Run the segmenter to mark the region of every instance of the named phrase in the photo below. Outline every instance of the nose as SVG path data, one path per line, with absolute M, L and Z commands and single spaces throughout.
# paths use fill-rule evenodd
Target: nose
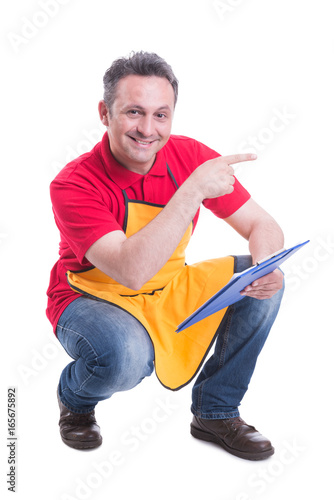
M 148 115 L 143 115 L 145 116 L 142 116 L 137 124 L 137 130 L 143 137 L 148 138 L 154 135 L 154 124 L 153 117 L 152 117 Z

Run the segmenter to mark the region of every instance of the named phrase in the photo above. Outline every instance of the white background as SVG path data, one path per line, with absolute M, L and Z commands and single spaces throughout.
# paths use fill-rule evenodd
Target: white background
M 313 498 L 329 498 L 332 487 L 331 449 L 334 437 L 331 430 L 332 404 L 332 291 L 329 285 L 333 275 L 334 241 L 332 192 L 333 80 L 333 15 L 331 1 L 289 0 L 204 0 L 44 1 L 19 1 L 2 3 L 1 12 L 1 202 L 0 225 L 2 362 L 0 419 L 1 495 L 7 494 L 7 388 L 14 385 L 18 390 L 17 499 L 55 500 L 133 498 L 237 500 Z M 258 160 L 236 168 L 236 174 L 258 203 L 276 218 L 284 230 L 287 247 L 310 238 L 311 242 L 284 265 L 288 285 L 281 311 L 259 361 L 248 392 L 241 405 L 241 416 L 273 441 L 277 454 L 263 463 L 252 463 L 231 456 L 219 448 L 193 439 L 189 434 L 191 386 L 175 393 L 165 390 L 153 375 L 130 393 L 119 394 L 96 408 L 104 439 L 103 447 L 91 452 L 79 452 L 66 447 L 59 438 L 56 388 L 60 372 L 70 360 L 57 343 L 44 313 L 49 272 L 58 255 L 58 236 L 50 207 L 48 185 L 61 167 L 74 156 L 92 148 L 102 135 L 96 105 L 102 94 L 102 76 L 113 60 L 133 50 L 155 51 L 171 64 L 181 84 L 173 132 L 194 137 L 225 155 L 252 149 L 250 143 L 255 137 Z M 247 243 L 205 209 L 189 249 L 188 262 L 228 254 L 247 253 Z M 279 112 L 285 116 L 282 122 L 274 118 Z

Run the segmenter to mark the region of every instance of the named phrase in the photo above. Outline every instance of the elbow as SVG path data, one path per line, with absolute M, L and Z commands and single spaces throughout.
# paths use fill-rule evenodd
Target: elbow
M 269 244 L 271 250 L 267 253 L 278 250 L 284 247 L 284 234 L 281 228 L 273 218 L 267 217 L 266 219 L 261 221 L 253 227 L 249 235 L 248 240 L 250 245 L 259 244 L 259 242 L 268 242 L 265 244 Z
M 127 280 L 123 283 L 122 284 L 128 288 L 136 292 L 139 292 L 145 283 L 139 282 L 138 280 L 134 280 L 128 279 L 130 280 Z
M 103 266 L 101 265 L 96 267 L 107 276 L 120 285 L 127 288 L 132 291 L 137 292 L 145 285 L 146 281 L 137 273 L 131 271 L 127 265 L 126 267 L 120 266 Z
M 249 236 L 254 231 L 258 231 L 270 234 L 279 236 L 283 239 L 284 239 L 284 235 L 282 230 L 278 223 L 277 223 L 275 219 L 268 214 L 267 216 L 260 219 L 254 223 L 251 229 Z
M 129 273 L 121 280 L 121 284 L 126 287 L 132 290 L 137 292 L 141 290 L 147 281 L 142 278 L 138 273 Z

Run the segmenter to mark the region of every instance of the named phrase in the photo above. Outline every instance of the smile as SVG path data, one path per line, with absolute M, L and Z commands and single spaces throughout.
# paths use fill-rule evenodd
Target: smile
M 154 141 L 143 141 L 130 136 L 132 140 L 133 140 L 137 143 L 142 145 L 147 146 L 151 145 Z
M 150 142 L 146 142 L 135 139 L 137 143 L 138 142 L 140 144 L 144 144 L 145 145 L 150 144 Z

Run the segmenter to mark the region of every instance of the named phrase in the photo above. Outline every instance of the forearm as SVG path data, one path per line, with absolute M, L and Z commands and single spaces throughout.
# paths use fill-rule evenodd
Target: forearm
M 117 267 L 122 280 L 129 280 L 131 284 L 131 288 L 138 289 L 158 272 L 168 260 L 175 250 L 195 215 L 202 201 L 199 191 L 193 186 L 191 182 L 187 182 L 182 185 L 164 208 L 152 221 L 130 237 L 124 240 L 121 246 Z
M 252 228 L 248 239 L 249 241 L 249 249 L 253 259 L 253 263 L 255 263 L 280 249 L 284 247 L 284 236 L 280 227 L 272 217 L 268 216 L 256 222 Z

